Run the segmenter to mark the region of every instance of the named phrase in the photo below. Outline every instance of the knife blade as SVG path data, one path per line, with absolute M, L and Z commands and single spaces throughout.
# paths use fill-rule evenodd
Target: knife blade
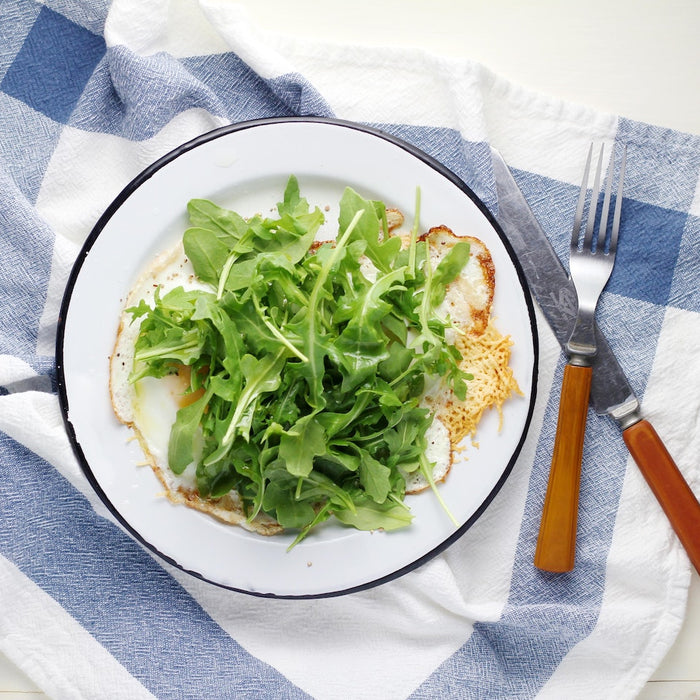
M 651 423 L 642 416 L 639 402 L 606 339 L 596 324 L 597 353 L 594 359 L 590 401 L 596 413 L 610 416 L 619 426 L 628 449 L 669 520 L 696 570 L 700 573 L 700 504 Z M 577 310 L 577 295 L 573 283 L 544 232 L 502 157 L 491 147 L 492 164 L 498 200 L 498 212 L 496 219 L 515 251 L 531 291 L 560 344 L 564 348 L 572 330 Z

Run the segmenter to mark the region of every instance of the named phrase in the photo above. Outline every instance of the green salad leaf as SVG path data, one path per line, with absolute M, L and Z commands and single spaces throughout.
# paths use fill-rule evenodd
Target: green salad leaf
M 168 455 L 170 469 L 177 475 L 194 463 L 198 489 L 202 496 L 216 498 L 237 490 L 251 519 L 262 511 L 277 519 L 282 527 L 300 530 L 295 544 L 328 517 L 360 529 L 397 529 L 411 523 L 410 511 L 404 502 L 406 475 L 419 470 L 432 482 L 425 453 L 432 416 L 420 404 L 427 376 L 437 375 L 462 398 L 469 378 L 459 367 L 460 353 L 445 341 L 446 322 L 433 312 L 469 257 L 469 244 L 457 244 L 433 271 L 428 263 L 427 244 L 418 239 L 415 225 L 406 250 L 398 237 L 388 235 L 384 203 L 365 199 L 348 187 L 340 200 L 337 240 L 313 245 L 325 216 L 302 197 L 296 177 L 290 176 L 275 217 L 245 217 L 199 198 L 188 203 L 190 226 L 183 234 L 183 245 L 197 276 L 210 290 L 176 288 L 164 294 L 156 290 L 153 308 L 143 301 L 128 310 L 141 323 L 130 381 L 137 382 L 145 376 L 160 377 L 189 368 L 189 391 L 200 392 L 194 401 L 179 410 L 171 432 Z

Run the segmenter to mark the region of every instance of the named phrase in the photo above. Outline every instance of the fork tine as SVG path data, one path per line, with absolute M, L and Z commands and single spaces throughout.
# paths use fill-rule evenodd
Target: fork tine
M 601 214 L 595 252 L 605 253 L 605 242 L 607 234 L 608 224 L 608 219 L 612 186 L 612 181 L 614 166 L 614 159 L 611 157 L 606 178 L 605 191 L 604 199 Z
M 602 168 L 603 154 L 604 146 L 601 145 L 598 161 L 595 174 L 586 227 L 583 245 L 583 249 L 590 251 L 592 247 L 592 240 L 598 203 L 598 199 L 600 191 L 600 179 Z
M 580 235 L 580 231 L 586 197 L 593 146 L 591 143 L 589 149 L 584 171 L 574 222 L 572 233 L 571 244 L 572 247 L 577 247 Z
M 622 155 L 620 167 L 618 187 L 613 218 L 613 222 L 609 247 L 609 253 L 614 255 L 616 251 L 620 220 L 623 195 L 623 186 L 626 167 L 626 158 L 627 148 L 625 144 Z

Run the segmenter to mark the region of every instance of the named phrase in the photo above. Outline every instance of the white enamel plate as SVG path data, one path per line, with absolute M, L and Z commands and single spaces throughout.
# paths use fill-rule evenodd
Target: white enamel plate
M 251 121 L 211 132 L 176 149 L 140 174 L 105 212 L 88 239 L 69 280 L 60 318 L 57 352 L 59 394 L 68 431 L 86 476 L 106 505 L 133 536 L 171 564 L 215 584 L 258 595 L 285 597 L 310 597 L 338 595 L 386 582 L 422 564 L 458 538 L 483 512 L 514 467 L 531 418 L 536 383 L 537 341 L 532 303 L 513 252 L 484 205 L 457 177 L 419 150 L 399 140 L 355 124 L 310 118 Z M 496 271 L 496 291 L 493 310 L 499 330 L 514 340 L 511 363 L 523 395 L 506 401 L 503 411 L 503 428 L 499 433 L 497 412 L 488 412 L 478 429 L 479 448 L 469 446 L 440 487 L 442 497 L 460 525 L 455 526 L 430 491 L 406 498 L 415 519 L 408 528 L 393 532 L 363 532 L 328 522 L 288 552 L 294 534 L 266 537 L 224 524 L 189 508 L 171 504 L 162 494 L 162 487 L 150 469 L 138 466 L 144 459 L 137 442 L 113 414 L 108 388 L 109 360 L 126 294 L 152 259 L 179 239 L 187 225 L 186 206 L 191 198 L 206 198 L 245 215 L 269 211 L 280 199 L 290 173 L 297 176 L 302 194 L 313 205 L 327 210 L 325 238 L 335 236 L 338 200 L 346 186 L 403 211 L 411 222 L 417 186 L 421 191 L 421 230 L 443 224 L 459 235 L 477 236 L 491 249 Z

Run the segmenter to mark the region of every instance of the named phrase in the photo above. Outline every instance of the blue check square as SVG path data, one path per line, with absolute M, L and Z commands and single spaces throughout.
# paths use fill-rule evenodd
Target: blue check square
M 668 305 L 674 272 L 679 254 L 684 229 L 688 214 L 630 199 L 625 199 L 622 206 L 622 214 L 615 266 L 606 291 L 658 305 Z
M 78 100 L 90 76 L 106 50 L 104 39 L 50 9 L 43 7 L 12 64 L 8 69 L 0 85 L 0 90 L 58 122 L 66 123 Z

